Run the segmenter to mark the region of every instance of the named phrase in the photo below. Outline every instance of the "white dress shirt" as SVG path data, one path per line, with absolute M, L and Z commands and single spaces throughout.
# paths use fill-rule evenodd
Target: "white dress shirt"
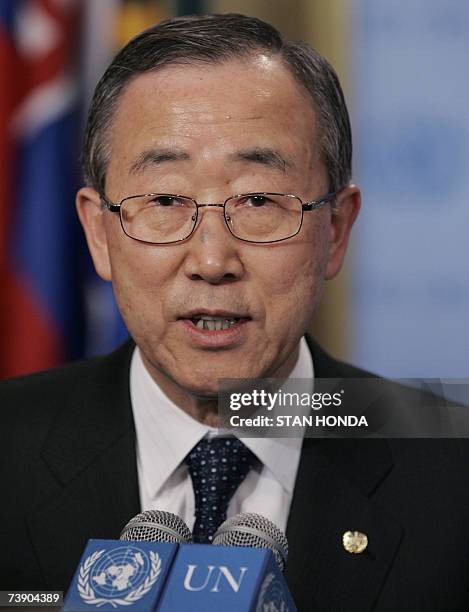
M 133 354 L 130 371 L 130 388 L 137 443 L 137 465 L 141 506 L 142 510 L 155 509 L 170 511 L 181 517 L 192 530 L 194 522 L 195 503 L 191 478 L 184 460 L 193 447 L 205 436 L 212 437 L 218 435 L 218 430 L 198 422 L 172 402 L 162 391 L 147 371 L 137 346 Z M 304 438 L 290 438 L 243 438 L 243 442 L 258 458 L 259 464 L 250 471 L 235 493 L 229 504 L 228 516 L 243 512 L 255 512 L 266 516 L 285 532 Z M 304 337 L 300 342 L 298 360 L 289 378 L 313 379 L 314 373 L 312 358 Z

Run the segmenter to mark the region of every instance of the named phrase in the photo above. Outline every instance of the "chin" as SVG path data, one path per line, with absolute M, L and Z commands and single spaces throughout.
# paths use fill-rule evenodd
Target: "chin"
M 210 400 L 218 400 L 219 384 L 218 380 L 210 381 L 203 380 L 205 381 L 176 381 L 179 387 L 184 391 L 192 396 L 209 401 Z
M 217 399 L 220 389 L 220 380 L 224 381 L 227 379 L 234 379 L 233 388 L 236 388 L 238 379 L 252 378 L 245 373 L 239 373 L 231 371 L 216 373 L 210 372 L 210 377 L 203 373 L 196 377 L 193 375 L 184 379 L 180 377 L 173 379 L 180 388 L 191 395 L 208 400 L 213 399 Z M 223 390 L 226 391 L 228 387 L 226 383 L 223 386 Z

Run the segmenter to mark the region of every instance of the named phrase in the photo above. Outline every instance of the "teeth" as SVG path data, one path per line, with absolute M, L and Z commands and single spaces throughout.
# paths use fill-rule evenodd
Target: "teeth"
M 237 319 L 227 319 L 219 317 L 211 317 L 203 315 L 199 318 L 194 318 L 193 321 L 198 328 L 201 329 L 211 331 L 227 329 L 233 326 L 237 321 Z

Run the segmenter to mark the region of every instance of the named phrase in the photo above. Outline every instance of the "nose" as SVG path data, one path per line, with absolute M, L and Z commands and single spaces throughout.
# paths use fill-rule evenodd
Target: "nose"
M 196 228 L 188 244 L 188 254 L 184 263 L 185 274 L 192 280 L 203 280 L 211 284 L 220 284 L 233 282 L 241 278 L 244 269 L 240 254 L 243 243 L 232 236 L 225 223 L 222 206 L 199 206 L 199 216 Z

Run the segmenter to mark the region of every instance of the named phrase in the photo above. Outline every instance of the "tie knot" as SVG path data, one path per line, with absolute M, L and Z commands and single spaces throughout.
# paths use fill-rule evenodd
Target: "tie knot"
M 227 508 L 232 497 L 238 487 L 245 478 L 255 461 L 255 456 L 238 438 L 214 438 L 201 440 L 192 450 L 186 458 L 186 461 L 193 484 L 195 500 L 195 510 L 194 541 L 209 542 L 218 526 L 226 519 Z

